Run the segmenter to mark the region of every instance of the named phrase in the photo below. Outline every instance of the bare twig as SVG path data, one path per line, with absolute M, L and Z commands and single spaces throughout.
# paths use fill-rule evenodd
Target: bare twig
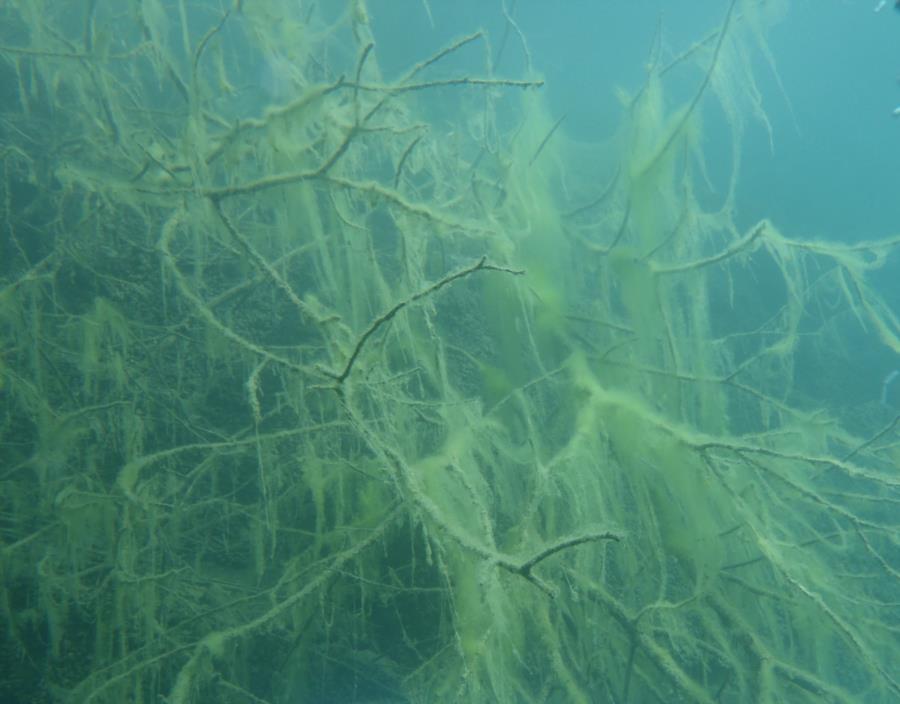
M 366 342 L 381 326 L 387 323 L 404 308 L 434 293 L 445 286 L 478 271 L 497 271 L 518 276 L 524 274 L 524 270 L 516 270 L 487 263 L 486 257 L 482 257 L 475 264 L 447 276 L 395 305 L 386 312 L 374 320 L 367 329 L 359 338 L 343 370 L 338 373 L 327 371 L 323 372 L 334 379 L 340 387 L 346 379 L 352 370 L 354 364 Z
M 564 113 L 553 125 L 550 129 L 537 148 L 535 152 L 529 161 L 528 166 L 530 167 L 535 161 L 541 153 L 544 148 L 554 134 L 566 118 L 567 114 Z
M 551 556 L 566 549 L 590 542 L 610 541 L 619 542 L 626 537 L 621 532 L 609 530 L 601 530 L 584 532 L 564 538 L 544 547 L 524 561 L 518 561 L 507 555 L 497 555 L 495 561 L 498 566 L 512 573 L 523 577 L 534 584 L 551 597 L 555 597 L 555 590 L 540 578 L 533 574 L 532 570 L 537 564 Z
M 536 88 L 543 86 L 545 81 L 540 80 L 497 79 L 463 76 L 459 77 L 414 83 L 387 85 L 365 84 L 348 84 L 361 91 L 386 93 L 394 95 L 404 93 L 442 87 L 463 86 L 489 87 Z

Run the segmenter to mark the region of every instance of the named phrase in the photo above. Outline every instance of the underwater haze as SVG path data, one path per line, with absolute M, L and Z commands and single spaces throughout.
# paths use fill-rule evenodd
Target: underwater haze
M 132 0 L 5 0 L 0 8 L 0 702 L 13 704 L 429 704 L 437 702 L 536 704 L 895 704 L 900 695 L 900 10 L 880 0 L 606 0 Z

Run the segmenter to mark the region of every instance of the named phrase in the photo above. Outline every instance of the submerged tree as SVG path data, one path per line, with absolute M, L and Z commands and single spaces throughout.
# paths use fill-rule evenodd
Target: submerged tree
M 716 30 L 673 59 L 654 49 L 644 86 L 625 101 L 620 132 L 603 144 L 574 143 L 548 114 L 523 36 L 505 5 L 508 53 L 520 46 L 528 75 L 501 76 L 489 57 L 478 74 L 445 69 L 458 55 L 495 57 L 484 31 L 462 37 L 388 81 L 383 76 L 364 1 L 354 0 L 335 14 L 277 0 L 218 3 L 11 0 L 0 9 L 3 106 L 0 115 L 3 204 L 0 315 L 3 661 L 1 692 L 30 701 L 112 702 L 481 701 L 889 702 L 898 699 L 898 422 L 875 403 L 848 409 L 814 390 L 797 369 L 831 373 L 853 364 L 840 341 L 850 336 L 900 352 L 900 326 L 870 276 L 890 260 L 900 238 L 846 245 L 791 238 L 764 219 L 743 230 L 735 215 L 745 118 L 768 125 L 749 64 L 778 8 L 771 2 L 732 0 Z M 730 174 L 711 206 L 702 125 L 709 112 L 723 116 L 731 135 Z

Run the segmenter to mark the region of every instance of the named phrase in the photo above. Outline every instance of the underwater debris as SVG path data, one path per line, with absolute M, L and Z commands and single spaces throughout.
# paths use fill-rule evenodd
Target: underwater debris
M 888 406 L 889 391 L 890 387 L 900 374 L 900 370 L 896 369 L 887 374 L 882 383 L 881 400 L 882 405 Z
M 877 13 L 883 10 L 888 4 L 888 0 L 880 0 L 875 7 L 873 11 Z M 894 9 L 900 12 L 900 0 L 896 0 L 894 4 Z
M 17 89 L 0 107 L 0 421 L 0 611 L 0 656 L 23 665 L 0 674 L 0 699 L 83 702 L 459 702 L 758 702 L 896 704 L 896 535 L 898 418 L 879 429 L 869 425 L 876 380 L 855 409 L 831 387 L 820 393 L 806 373 L 851 384 L 859 365 L 855 343 L 900 347 L 895 316 L 869 273 L 900 248 L 900 238 L 847 244 L 782 236 L 757 198 L 758 225 L 739 225 L 731 194 L 721 205 L 709 193 L 740 191 L 740 155 L 751 119 L 768 126 L 752 60 L 765 43 L 769 2 L 730 0 L 727 18 L 665 66 L 653 60 L 614 137 L 576 139 L 544 95 L 511 1 L 501 3 L 503 17 L 520 40 L 524 73 L 501 77 L 485 30 L 452 41 L 399 74 L 388 67 L 378 17 L 363 0 L 186 3 L 143 0 L 124 13 L 116 2 L 1 0 L 0 60 Z M 445 71 L 437 64 L 478 41 L 485 54 Z M 122 54 L 95 61 L 105 28 L 122 41 Z M 882 397 L 896 404 L 895 372 L 882 380 Z

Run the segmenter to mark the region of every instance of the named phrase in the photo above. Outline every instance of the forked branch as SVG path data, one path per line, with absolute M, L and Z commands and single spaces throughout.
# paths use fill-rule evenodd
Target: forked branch
M 386 312 L 376 318 L 358 339 L 343 369 L 338 373 L 331 371 L 323 370 L 326 375 L 334 379 L 340 387 L 349 375 L 358 357 L 366 343 L 381 326 L 389 322 L 403 309 L 409 305 L 425 298 L 436 292 L 445 286 L 478 271 L 495 271 L 507 273 L 517 276 L 525 274 L 524 270 L 516 270 L 487 263 L 487 259 L 483 256 L 473 265 L 448 275 L 406 299 L 397 303 Z

